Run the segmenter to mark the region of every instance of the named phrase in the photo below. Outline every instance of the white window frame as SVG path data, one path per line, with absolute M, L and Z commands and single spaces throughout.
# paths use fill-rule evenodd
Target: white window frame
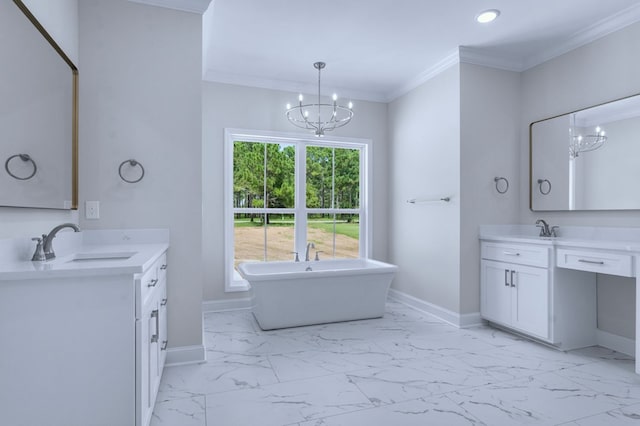
M 255 213 L 280 213 L 295 214 L 294 243 L 295 250 L 303 257 L 307 242 L 307 214 L 320 213 L 353 213 L 359 215 L 359 257 L 368 258 L 371 252 L 372 240 L 372 229 L 370 225 L 372 217 L 372 192 L 371 188 L 372 176 L 371 166 L 372 162 L 372 143 L 370 139 L 336 137 L 317 138 L 312 135 L 306 134 L 226 128 L 224 132 L 224 203 L 224 265 L 225 292 L 249 291 L 249 285 L 234 269 L 234 212 L 243 212 L 250 209 L 233 209 L 233 141 L 292 144 L 296 144 L 295 191 L 295 209 L 254 208 L 249 211 Z M 306 145 L 361 149 L 360 164 L 360 192 L 359 209 L 306 208 Z

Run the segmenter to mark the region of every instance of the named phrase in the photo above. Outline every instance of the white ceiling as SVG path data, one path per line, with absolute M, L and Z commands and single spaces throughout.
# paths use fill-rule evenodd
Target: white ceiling
M 203 75 L 205 80 L 308 93 L 317 92 L 317 73 L 312 64 L 318 60 L 328 63 L 322 74 L 323 95 L 337 92 L 341 97 L 380 101 L 389 101 L 422 83 L 439 71 L 460 60 L 513 70 L 522 71 L 630 24 L 640 20 L 640 2 L 635 0 L 302 0 L 213 0 L 203 16 Z M 499 9 L 502 15 L 493 23 L 482 25 L 473 19 L 479 12 L 492 8 Z M 135 0 L 148 2 L 205 3 L 209 0 Z

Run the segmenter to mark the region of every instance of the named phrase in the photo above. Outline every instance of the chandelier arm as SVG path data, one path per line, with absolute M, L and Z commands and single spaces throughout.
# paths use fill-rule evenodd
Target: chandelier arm
M 323 136 L 326 131 L 330 131 L 348 124 L 354 116 L 350 103 L 348 108 L 344 106 L 339 105 L 335 96 L 332 103 L 322 103 L 321 86 L 321 70 L 327 65 L 323 62 L 317 62 L 313 65 L 318 71 L 318 85 L 317 104 L 307 104 L 303 105 L 302 99 L 299 99 L 299 105 L 293 108 L 288 108 L 286 112 L 286 117 L 294 126 L 314 131 L 316 136 Z M 309 114 L 312 110 L 315 114 L 317 108 L 317 117 L 310 118 Z

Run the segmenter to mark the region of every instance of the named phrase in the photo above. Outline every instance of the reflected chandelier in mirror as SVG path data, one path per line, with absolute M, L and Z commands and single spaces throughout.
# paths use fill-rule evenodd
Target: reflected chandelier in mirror
M 640 209 L 640 194 L 637 190 L 637 185 L 640 180 L 640 169 L 638 161 L 640 157 L 640 94 L 531 123 L 530 128 L 530 209 L 535 211 L 608 210 L 631 210 Z
M 3 64 L 0 81 L 0 160 L 4 167 L 0 169 L 0 206 L 60 209 L 76 209 L 78 201 L 77 151 L 78 139 L 78 93 L 77 68 L 28 9 L 21 0 L 0 1 L 0 55 Z

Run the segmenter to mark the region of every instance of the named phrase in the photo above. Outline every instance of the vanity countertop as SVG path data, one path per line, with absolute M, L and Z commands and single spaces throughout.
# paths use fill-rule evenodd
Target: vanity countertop
M 23 254 L 18 258 L 11 259 L 0 262 L 0 281 L 92 276 L 104 275 L 138 274 L 146 270 L 169 248 L 168 237 L 168 231 L 164 230 L 155 233 L 151 230 L 138 231 L 133 229 L 124 231 L 89 231 L 77 233 L 69 233 L 62 238 L 54 240 L 54 248 L 57 254 L 56 258 L 48 261 L 31 261 Z
M 125 245 L 89 245 L 80 247 L 76 253 L 66 255 L 47 261 L 38 262 L 30 261 L 21 261 L 0 265 L 0 281 L 12 280 L 35 279 L 59 277 L 129 274 L 141 273 L 150 267 L 168 248 L 169 244 L 127 244 Z M 97 260 L 90 260 L 91 255 L 105 258 Z M 76 260 L 79 256 L 80 260 Z
M 640 253 L 640 228 L 606 228 L 584 227 L 560 227 L 559 237 L 537 237 L 538 230 L 534 227 L 525 225 L 496 225 L 494 226 L 481 226 L 479 238 L 483 240 L 544 245 L 560 247 L 571 247 L 589 249 L 599 249 Z

